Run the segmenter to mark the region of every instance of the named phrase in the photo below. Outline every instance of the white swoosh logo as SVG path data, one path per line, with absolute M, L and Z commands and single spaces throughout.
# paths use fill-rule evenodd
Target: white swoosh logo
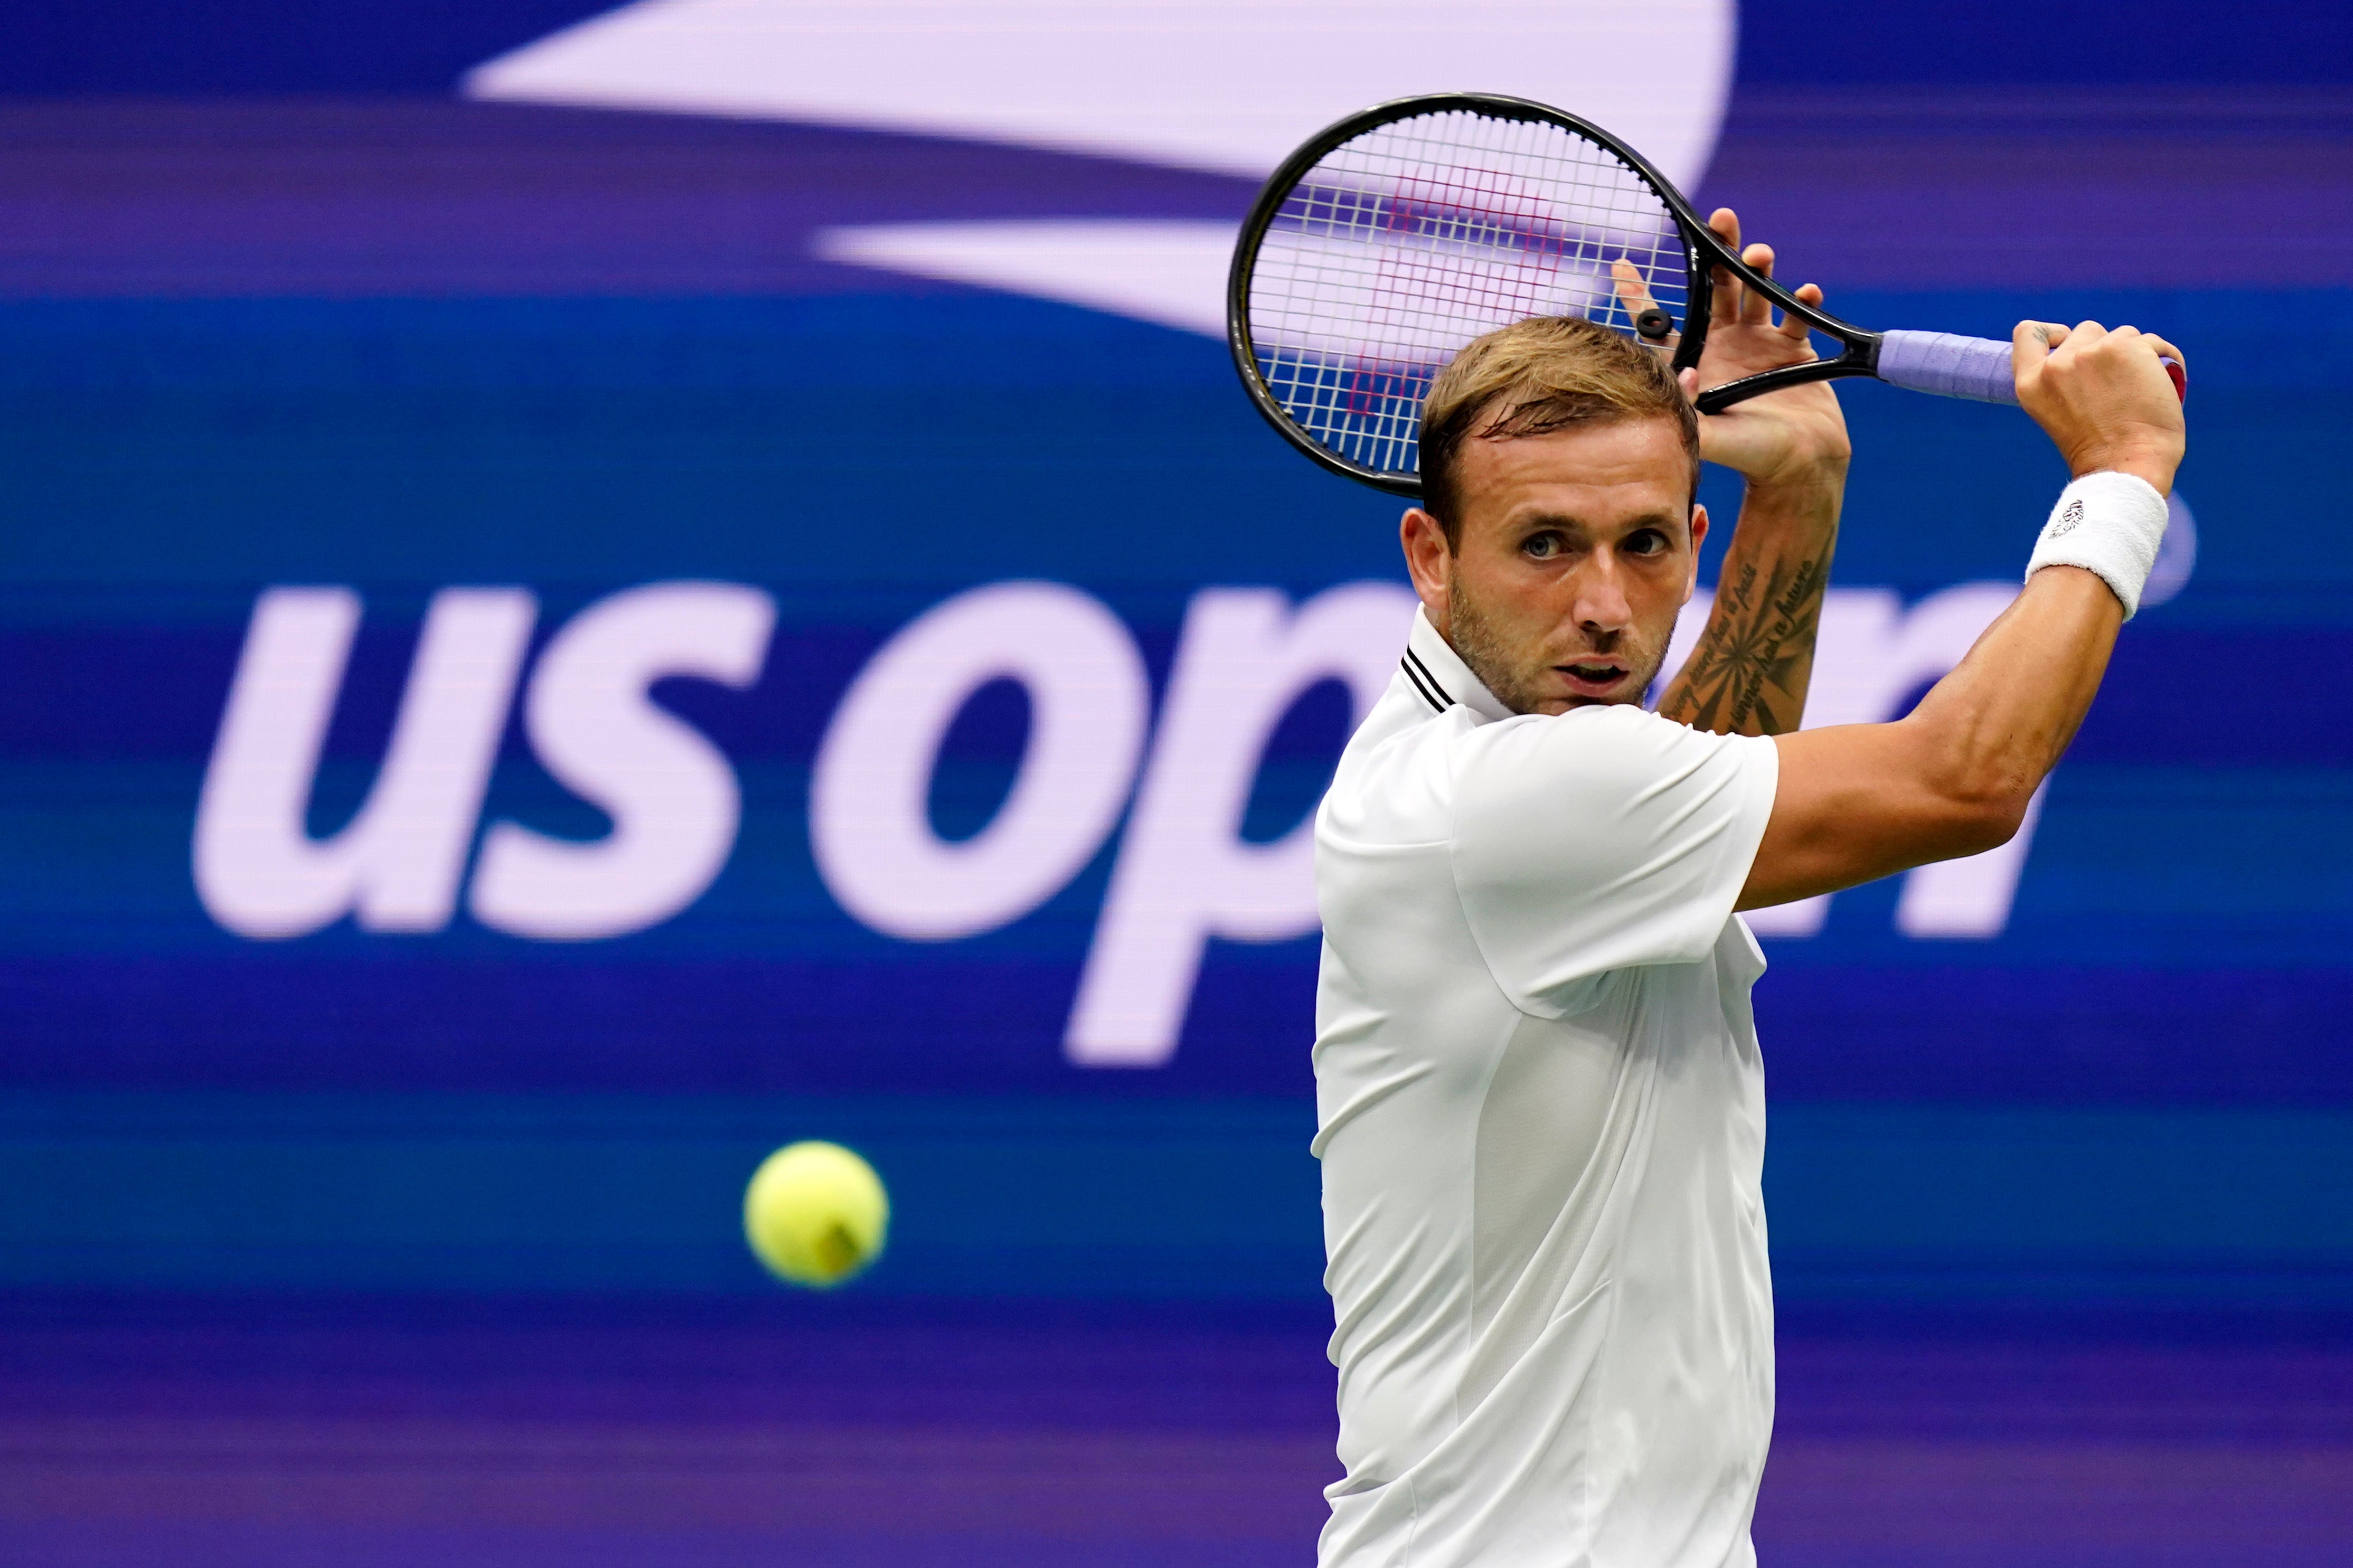
M 817 121 L 917 132 L 1109 154 L 1151 163 L 1261 175 L 1322 124 L 1389 98 L 1457 88 L 1524 96 L 1566 108 L 1612 130 L 1686 188 L 1705 170 L 1729 86 L 1736 24 L 1734 0 L 644 0 L 563 30 L 475 68 L 463 89 L 477 98 Z

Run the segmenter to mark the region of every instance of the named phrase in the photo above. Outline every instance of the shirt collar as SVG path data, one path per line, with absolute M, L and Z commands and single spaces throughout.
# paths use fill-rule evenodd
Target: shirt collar
M 1457 705 L 1466 708 L 1482 722 L 1513 717 L 1512 711 L 1497 700 L 1428 620 L 1425 610 L 1417 608 L 1401 665 L 1409 681 L 1434 713 Z

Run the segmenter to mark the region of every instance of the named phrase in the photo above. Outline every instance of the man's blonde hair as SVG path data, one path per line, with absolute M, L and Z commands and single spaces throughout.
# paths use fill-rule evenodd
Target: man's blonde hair
M 1538 317 L 1492 331 L 1469 344 L 1436 378 L 1424 403 L 1419 448 L 1424 508 L 1437 519 L 1451 550 L 1459 549 L 1461 500 L 1454 472 L 1463 444 L 1469 439 L 1503 439 L 1540 435 L 1576 425 L 1661 417 L 1674 421 L 1690 463 L 1692 494 L 1695 500 L 1700 464 L 1696 417 L 1660 356 L 1607 328 L 1577 317 Z

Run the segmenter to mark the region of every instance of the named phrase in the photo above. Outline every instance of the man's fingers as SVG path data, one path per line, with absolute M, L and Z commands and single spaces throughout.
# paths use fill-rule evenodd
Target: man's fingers
M 2013 331 L 2013 375 L 2022 380 L 2068 338 L 2071 330 L 2062 324 L 2030 321 L 2020 321 Z
M 1736 275 L 1725 267 L 1711 268 L 1711 312 L 1715 321 L 1728 323 L 1737 320 L 1741 307 L 1743 288 Z M 1736 256 L 1740 248 L 1740 226 L 1736 214 L 1730 208 L 1718 208 L 1709 216 L 1709 226 Z
M 1738 321 L 1742 299 L 1743 288 L 1737 277 L 1726 267 L 1717 266 L 1711 268 L 1711 317 L 1715 322 L 1730 324 Z
M 1742 321 L 1763 326 L 1770 323 L 1772 306 L 1769 297 L 1757 290 L 1746 289 L 1740 313 Z M 1741 254 L 1743 261 L 1762 275 L 1770 278 L 1776 257 L 1770 247 L 1760 243 L 1748 246 Z
M 1641 271 L 1630 258 L 1621 258 L 1610 264 L 1613 290 L 1627 321 L 1639 326 L 1641 316 L 1654 307 L 1654 298 Z M 1654 340 L 1645 337 L 1641 340 L 1644 346 L 1662 352 L 1672 352 L 1680 340 L 1680 333 L 1671 331 L 1662 338 Z
M 1630 258 L 1620 258 L 1610 264 L 1613 289 L 1620 305 L 1630 319 L 1651 308 L 1653 301 L 1647 281 Z
M 2154 357 L 2169 358 L 2186 367 L 2186 361 L 2178 347 L 2162 338 L 2123 323 L 2113 330 L 2095 321 L 2086 320 L 2070 327 L 2050 322 L 2021 321 L 2013 332 L 2012 369 L 2021 387 L 2040 376 L 2046 363 L 2056 359 L 2073 365 L 2106 348 L 2129 355 L 2145 346 Z
M 2187 359 L 2185 354 L 2175 345 L 2168 341 L 2152 333 L 2142 332 L 2141 336 L 2157 350 L 2160 356 L 2172 359 L 2187 369 Z
M 2177 346 L 2158 335 L 2124 324 L 2105 334 L 2105 339 L 2128 356 L 2146 348 L 2152 359 L 2175 361 L 2175 367 L 2163 367 L 2178 395 L 2186 398 L 2187 385 L 2187 370 L 2186 360 Z
M 2109 330 L 2096 321 L 2087 319 L 2064 331 L 2063 341 L 2075 343 L 2079 353 L 2109 336 Z M 2059 345 L 2054 343 L 2054 353 Z
M 2112 329 L 2087 320 L 2069 328 L 2031 321 L 2021 322 L 2013 337 L 2013 363 L 2020 403 L 2052 439 L 2075 476 L 2112 469 L 2138 476 L 2162 493 L 2168 489 L 2183 449 L 2184 429 L 2179 396 L 2184 384 L 2167 375 L 2158 362 L 2173 345 L 2126 324 Z
M 2158 335 L 2127 324 L 2120 324 L 2116 329 L 2105 329 L 2096 322 L 2081 323 L 2072 335 L 2084 343 L 2110 338 L 2145 343 L 2158 355 L 2174 360 L 2186 367 L 2186 357 L 2175 344 Z
M 1802 341 L 1808 337 L 1811 329 L 1802 317 L 1790 313 L 1785 312 L 1780 330 L 1794 340 Z M 1806 305 L 1820 308 L 1825 297 L 1820 286 L 1809 283 L 1795 290 L 1795 297 Z

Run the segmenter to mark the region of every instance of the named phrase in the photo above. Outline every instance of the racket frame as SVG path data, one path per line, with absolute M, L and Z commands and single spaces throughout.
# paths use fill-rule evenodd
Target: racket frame
M 1227 297 L 1228 340 L 1236 368 L 1255 408 L 1275 429 L 1324 468 L 1394 494 L 1419 499 L 1419 475 L 1372 468 L 1334 452 L 1298 424 L 1264 384 L 1249 323 L 1250 286 L 1261 247 L 1276 216 L 1302 179 L 1337 147 L 1383 125 L 1431 114 L 1461 111 L 1504 120 L 1550 124 L 1589 141 L 1619 159 L 1655 189 L 1677 226 L 1685 252 L 1687 298 L 1682 331 L 1670 363 L 1676 373 L 1697 363 L 1711 323 L 1715 274 L 1719 268 L 1843 346 L 1840 355 L 1753 374 L 1700 392 L 1694 402 L 1701 414 L 1713 414 L 1758 395 L 1812 382 L 1875 374 L 1882 337 L 1811 306 L 1746 263 L 1700 216 L 1673 184 L 1638 153 L 1588 121 L 1534 100 L 1485 93 L 1451 92 L 1400 98 L 1361 110 L 1325 127 L 1294 151 L 1266 181 L 1244 221 L 1229 272 Z

